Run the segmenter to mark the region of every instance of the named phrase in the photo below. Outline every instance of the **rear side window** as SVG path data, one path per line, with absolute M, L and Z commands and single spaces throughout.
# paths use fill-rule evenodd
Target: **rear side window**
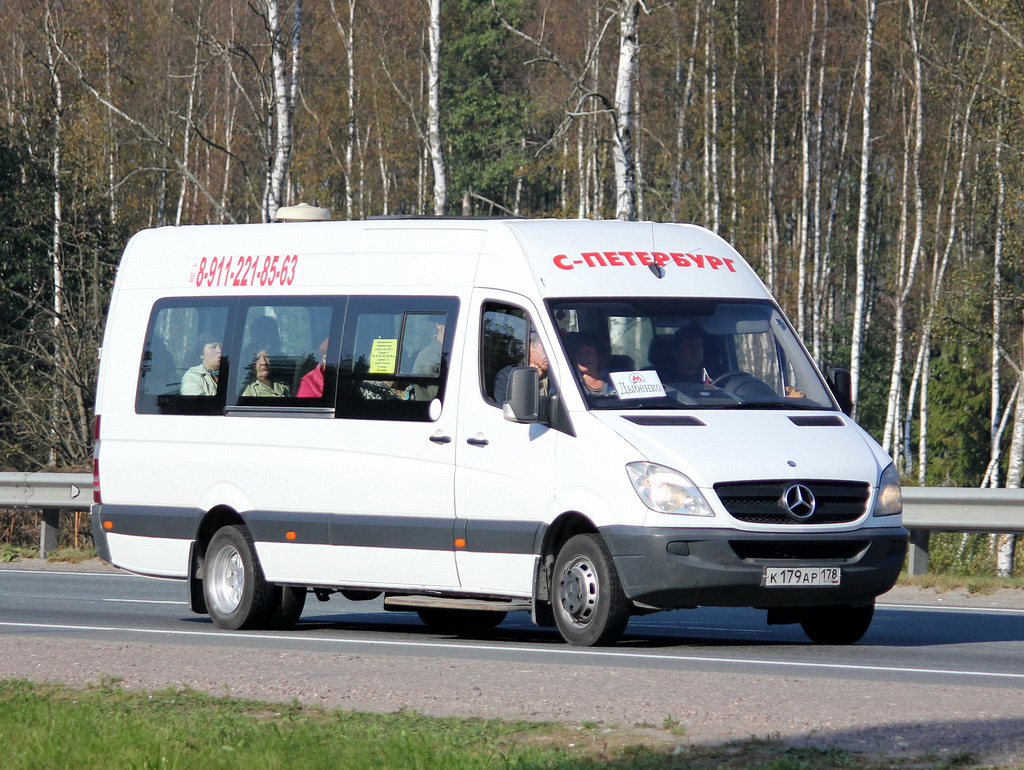
M 229 390 L 229 404 L 233 396 L 238 406 L 266 408 L 293 406 L 329 407 L 334 405 L 337 353 L 340 335 L 333 325 L 341 315 L 336 302 L 325 298 L 291 298 L 284 300 L 244 304 L 239 307 L 239 354 Z
M 347 312 L 338 387 L 337 416 L 344 418 L 430 421 L 430 402 L 444 400 L 458 305 L 457 297 L 392 297 L 351 297 Z
M 222 412 L 227 394 L 231 359 L 228 342 L 232 333 L 230 323 L 234 300 L 193 300 L 169 299 L 158 302 L 154 308 L 148 329 L 139 372 L 135 411 L 142 413 L 177 414 L 217 414 Z

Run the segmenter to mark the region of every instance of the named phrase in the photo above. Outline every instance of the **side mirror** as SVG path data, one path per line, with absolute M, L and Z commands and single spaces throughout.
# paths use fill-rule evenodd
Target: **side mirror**
M 830 387 L 841 409 L 845 414 L 850 415 L 853 408 L 853 404 L 851 396 L 852 386 L 851 374 L 848 370 L 840 368 L 828 366 L 826 369 L 826 376 Z
M 510 372 L 505 401 L 503 405 L 503 415 L 506 420 L 518 423 L 535 423 L 540 421 L 539 373 L 533 367 L 517 367 Z

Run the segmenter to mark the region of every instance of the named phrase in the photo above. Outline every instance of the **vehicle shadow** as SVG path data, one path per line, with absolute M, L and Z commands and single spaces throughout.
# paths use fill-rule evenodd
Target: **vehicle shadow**
M 781 647 L 811 645 L 799 625 L 768 626 L 764 612 L 750 609 L 702 608 L 633 618 L 622 638 L 613 648 L 668 649 L 672 648 Z M 857 646 L 869 646 L 907 648 L 1018 641 L 1024 640 L 1024 614 L 1008 614 L 993 610 L 972 610 L 968 612 L 885 607 L 877 609 L 870 629 Z M 412 612 L 384 612 L 379 610 L 331 613 L 321 612 L 311 613 L 308 609 L 294 629 L 299 632 L 330 632 L 400 633 L 419 637 L 527 644 L 565 645 L 556 629 L 534 626 L 526 613 L 511 613 L 503 623 L 494 628 L 438 629 L 425 624 Z M 190 616 L 182 620 L 207 624 L 211 622 L 207 616 Z

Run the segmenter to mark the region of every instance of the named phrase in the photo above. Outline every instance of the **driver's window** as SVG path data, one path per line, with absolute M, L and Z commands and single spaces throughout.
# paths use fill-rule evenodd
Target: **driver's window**
M 537 369 L 540 376 L 540 393 L 545 396 L 555 391 L 549 377 L 549 362 L 546 350 L 527 311 L 516 306 L 493 302 L 484 304 L 481 320 L 480 384 L 483 397 L 489 403 L 499 406 L 504 402 L 510 373 L 515 367 L 532 366 Z

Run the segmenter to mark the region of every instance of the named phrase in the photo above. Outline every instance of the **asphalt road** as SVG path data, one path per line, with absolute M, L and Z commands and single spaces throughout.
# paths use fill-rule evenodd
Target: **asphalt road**
M 207 617 L 189 612 L 184 583 L 119 574 L 4 570 L 0 572 L 0 634 L 56 635 L 91 640 L 138 641 L 355 654 L 412 655 L 439 658 L 564 663 L 664 670 L 686 666 L 688 670 L 729 673 L 792 675 L 1024 689 L 1024 607 L 959 606 L 952 595 L 944 605 L 880 601 L 871 629 L 859 644 L 851 646 L 820 646 L 809 643 L 798 626 L 767 626 L 764 612 L 750 609 L 701 608 L 633 618 L 622 641 L 612 648 L 584 649 L 566 646 L 554 630 L 535 627 L 524 612 L 512 613 L 497 629 L 456 636 L 440 635 L 425 627 L 413 612 L 384 612 L 380 601 L 352 603 L 337 594 L 323 604 L 310 595 L 298 626 L 291 632 L 231 632 L 216 628 Z
M 135 577 L 119 572 L 81 572 L 65 569 L 0 569 L 0 678 L 17 677 L 82 685 L 112 679 L 131 689 L 187 686 L 216 694 L 370 711 L 409 709 L 432 715 L 520 718 L 602 726 L 601 740 L 719 744 L 752 736 L 894 756 L 970 757 L 994 765 L 1024 761 L 1024 591 L 1004 591 L 985 597 L 901 588 L 881 598 L 871 630 L 857 646 L 833 647 L 810 644 L 798 626 L 767 626 L 763 612 L 743 609 L 698 609 L 633 618 L 621 643 L 602 649 L 569 648 L 554 631 L 533 626 L 525 613 L 513 614 L 495 630 L 459 636 L 441 635 L 425 627 L 413 613 L 384 612 L 379 601 L 354 603 L 337 596 L 323 604 L 310 597 L 298 626 L 291 632 L 227 632 L 188 610 L 184 583 Z M 669 719 L 683 729 L 666 730 Z

